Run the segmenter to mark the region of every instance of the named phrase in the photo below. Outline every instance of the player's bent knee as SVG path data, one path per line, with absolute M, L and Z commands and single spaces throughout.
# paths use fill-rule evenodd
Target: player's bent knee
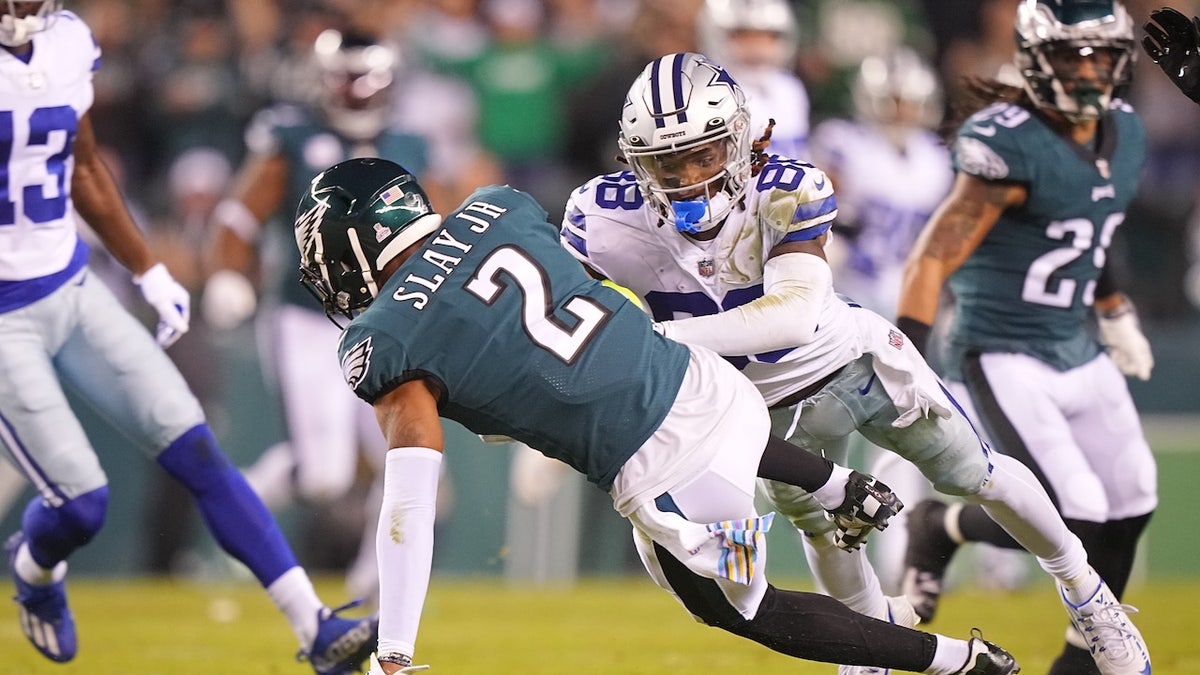
M 952 496 L 963 497 L 970 497 L 978 494 L 983 488 L 988 477 L 988 462 L 981 457 L 980 461 L 962 462 L 957 466 L 949 467 L 938 479 L 933 481 L 934 487 L 940 493 Z
M 826 516 L 820 505 L 812 495 L 797 487 L 776 481 L 760 479 L 757 482 L 760 489 L 770 502 L 776 511 L 787 518 L 799 530 L 815 534 L 820 534 L 834 530 L 835 525 Z

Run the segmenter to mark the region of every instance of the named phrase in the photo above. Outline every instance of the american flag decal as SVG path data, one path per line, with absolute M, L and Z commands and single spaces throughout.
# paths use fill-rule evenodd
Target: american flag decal
M 903 347 L 905 339 L 903 334 L 894 329 L 890 329 L 889 332 L 888 339 L 889 345 L 898 350 Z
M 370 358 L 373 350 L 371 336 L 347 349 L 341 360 L 341 366 L 345 380 L 351 389 L 356 389 L 368 371 L 370 364 Z
M 393 186 L 381 193 L 380 198 L 384 203 L 386 205 L 390 206 L 403 197 L 404 191 L 398 186 Z

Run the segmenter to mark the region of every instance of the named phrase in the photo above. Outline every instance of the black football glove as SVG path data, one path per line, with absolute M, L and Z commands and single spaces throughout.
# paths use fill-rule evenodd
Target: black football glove
M 1150 12 L 1150 20 L 1143 27 L 1147 35 L 1141 44 L 1154 63 L 1158 65 L 1183 93 L 1200 104 L 1200 19 L 1191 19 L 1174 9 L 1166 7 Z

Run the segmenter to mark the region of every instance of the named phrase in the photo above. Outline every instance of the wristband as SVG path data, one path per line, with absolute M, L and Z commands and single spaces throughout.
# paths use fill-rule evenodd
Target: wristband
M 931 326 L 921 321 L 905 316 L 897 318 L 895 325 L 905 334 L 920 353 L 925 357 L 927 347 L 931 332 Z

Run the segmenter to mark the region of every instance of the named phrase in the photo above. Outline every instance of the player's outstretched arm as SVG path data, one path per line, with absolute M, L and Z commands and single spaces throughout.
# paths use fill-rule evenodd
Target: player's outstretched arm
M 98 153 L 90 114 L 86 113 L 80 119 L 72 149 L 75 156 L 75 166 L 72 179 L 71 194 L 76 209 L 97 234 L 111 253 L 134 274 L 134 279 L 146 300 L 159 313 L 159 322 L 155 339 L 164 347 L 170 346 L 189 329 L 190 313 L 190 295 L 170 274 L 164 265 L 155 261 L 153 253 L 129 212 L 114 179 Z
M 1200 104 L 1200 18 L 1189 18 L 1173 8 L 1165 7 L 1151 12 L 1149 21 L 1143 25 L 1146 35 L 1142 43 L 1144 50 L 1182 92 L 1194 101 Z
M 437 397 L 424 381 L 414 380 L 405 383 L 385 394 L 374 403 L 376 415 L 390 448 L 385 462 L 384 491 L 377 533 L 380 580 L 379 641 L 377 658 L 384 673 L 391 674 L 411 667 L 420 619 L 431 573 L 436 498 L 444 439 L 437 408 Z

